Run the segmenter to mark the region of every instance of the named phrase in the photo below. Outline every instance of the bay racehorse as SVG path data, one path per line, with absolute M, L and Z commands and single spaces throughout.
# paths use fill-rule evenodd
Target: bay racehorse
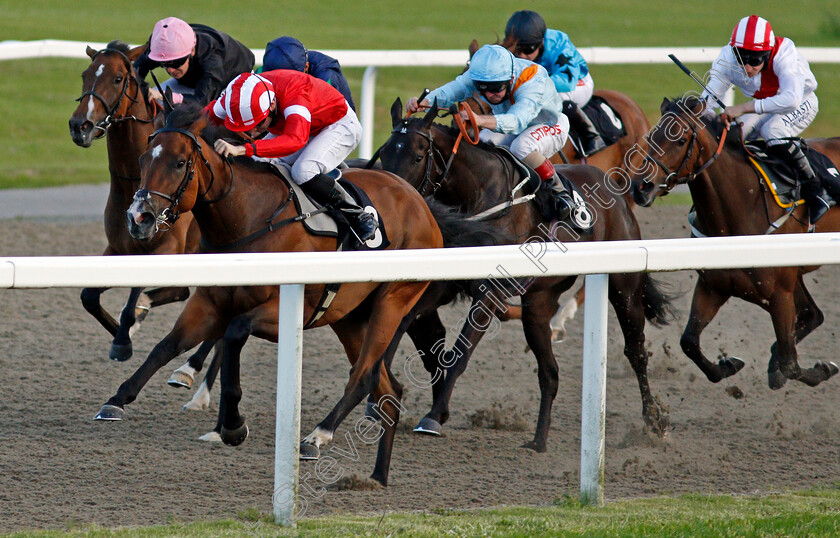
M 809 227 L 807 210 L 804 206 L 784 209 L 775 203 L 773 194 L 751 165 L 737 125 L 731 128 L 719 118 L 704 113 L 705 103 L 693 96 L 672 101 L 664 100 L 661 107 L 662 116 L 650 135 L 651 153 L 632 164 L 638 172 L 632 180 L 632 194 L 639 205 L 648 206 L 680 184 L 688 184 L 696 213 L 693 225 L 698 234 L 715 237 L 783 233 L 805 233 Z M 768 372 L 770 388 L 781 388 L 789 378 L 814 386 L 836 374 L 839 369 L 832 363 L 817 362 L 814 367 L 805 369 L 799 366 L 795 345 L 823 323 L 824 317 L 804 284 L 803 275 L 818 267 L 783 267 L 718 270 L 700 270 L 692 301 L 690 315 L 681 339 L 681 348 L 713 383 L 739 372 L 745 363 L 736 357 L 722 358 L 715 363 L 706 358 L 700 346 L 700 335 L 730 297 L 737 297 L 757 305 L 770 313 L 777 341 L 771 345 Z M 826 155 L 836 164 L 840 164 L 840 138 L 808 139 L 807 145 Z M 840 209 L 834 208 L 821 219 L 815 228 L 817 232 L 840 232 Z
M 163 122 L 163 112 L 154 100 L 149 99 L 146 84 L 138 80 L 131 64 L 145 50 L 145 46 L 133 48 L 119 41 L 113 41 L 100 51 L 87 46 L 87 54 L 92 61 L 82 74 L 82 95 L 78 98 L 79 104 L 69 120 L 70 133 L 74 142 L 81 147 L 90 147 L 94 140 L 105 137 L 107 142 L 110 189 L 104 213 L 105 232 L 108 244 L 103 255 L 154 254 L 169 254 L 195 252 L 200 238 L 198 226 L 187 213 L 167 233 L 161 232 L 147 241 L 137 241 L 129 234 L 125 211 L 131 203 L 140 181 L 139 157 L 145 149 L 149 135 Z M 103 308 L 100 301 L 101 295 L 107 288 L 84 288 L 81 294 L 83 306 L 112 334 L 113 340 L 109 353 L 110 359 L 125 360 L 132 356 L 131 334 L 151 307 L 184 300 L 189 296 L 189 288 L 182 287 L 151 290 L 145 295 L 142 288 L 132 288 L 129 298 L 122 310 L 119 323 Z
M 632 209 L 633 203 L 629 187 L 629 174 L 627 164 L 635 153 L 643 154 L 646 150 L 646 136 L 650 129 L 650 124 L 644 112 L 638 104 L 626 94 L 613 90 L 595 90 L 594 95 L 604 99 L 611 108 L 617 113 L 618 117 L 610 111 L 606 111 L 611 122 L 624 127 L 626 134 L 610 145 L 593 155 L 582 157 L 575 148 L 570 136 L 562 151 L 549 159 L 556 164 L 589 164 L 605 171 L 612 181 L 616 183 L 617 191 L 625 193 L 626 202 Z M 585 288 L 581 287 L 575 295 L 574 299 L 564 303 L 551 321 L 553 341 L 562 341 L 566 336 L 565 323 L 573 318 L 585 297 Z M 489 105 L 486 101 L 479 99 L 477 94 L 466 101 L 477 113 L 490 114 Z M 509 39 L 500 44 L 514 54 L 517 42 L 513 39 Z M 470 58 L 480 47 L 475 39 L 469 45 Z
M 557 171 L 566 176 L 584 193 L 592 226 L 587 233 L 543 218 L 535 203 L 524 203 L 521 191 L 512 205 L 516 187 L 525 177 L 519 169 L 487 144 L 461 144 L 457 154 L 453 155 L 460 130 L 433 122 L 439 112 L 434 106 L 422 117 L 402 118 L 402 103 L 397 99 L 391 110 L 394 129 L 391 136 L 379 150 L 383 168 L 399 175 L 425 195 L 433 194 L 436 200 L 455 206 L 471 215 L 479 215 L 518 244 L 535 239 L 561 245 L 570 241 L 600 241 L 638 239 L 640 235 L 638 224 L 624 197 L 595 187 L 605 180 L 602 170 L 586 165 L 556 166 Z M 667 413 L 651 392 L 648 380 L 644 330 L 645 317 L 655 324 L 667 323 L 671 314 L 670 300 L 647 273 L 609 275 L 609 296 L 625 338 L 624 352 L 636 375 L 642 399 L 642 413 L 646 426 L 657 435 L 664 436 L 669 425 Z M 539 277 L 522 290 L 522 323 L 527 343 L 536 356 L 541 397 L 535 438 L 525 446 L 541 452 L 546 450 L 552 404 L 558 389 L 558 368 L 551 345 L 550 319 L 557 309 L 557 298 L 576 281 L 574 277 Z M 437 434 L 449 415 L 448 401 L 457 378 L 465 369 L 471 353 L 495 311 L 505 306 L 496 301 L 484 301 L 479 312 L 471 312 L 453 351 L 441 353 L 440 338 L 447 333 L 436 313 L 418 319 L 426 328 L 428 336 L 418 347 L 426 368 L 432 374 L 434 403 L 431 410 L 421 422 L 419 430 Z
M 227 164 L 200 135 L 208 120 L 199 107 L 183 104 L 168 115 L 165 128 L 157 130 L 140 160 L 142 181 L 129 213 L 132 235 L 139 240 L 152 237 L 179 212 L 191 211 L 208 245 L 234 245 L 238 252 L 307 252 L 336 250 L 337 242 L 333 237 L 311 235 L 305 230 L 289 189 L 266 164 L 246 159 Z M 153 349 L 145 362 L 104 405 L 96 418 L 102 420 L 122 420 L 125 405 L 132 402 L 152 375 L 173 358 L 203 341 L 221 338 L 217 353 L 221 353 L 221 398 L 218 429 L 224 443 L 240 445 L 249 433 L 238 407 L 242 392 L 239 379 L 240 350 L 250 335 L 277 342 L 278 285 L 238 287 L 200 287 L 193 293 L 169 334 Z M 371 390 L 375 395 L 384 426 L 372 479 L 386 485 L 402 387 L 379 360 L 400 323 L 426 289 L 429 282 L 343 283 L 326 311 L 310 327 L 330 326 L 341 341 L 353 368 L 341 400 L 302 444 L 302 448 L 322 445 L 330 440 L 341 421 Z M 463 231 L 487 229 L 482 223 L 467 223 L 441 208 L 433 212 L 416 190 L 395 175 L 381 170 L 348 170 L 344 177 L 365 190 L 384 222 L 391 249 L 414 249 L 462 246 Z M 310 320 L 324 293 L 325 285 L 305 286 L 304 320 Z

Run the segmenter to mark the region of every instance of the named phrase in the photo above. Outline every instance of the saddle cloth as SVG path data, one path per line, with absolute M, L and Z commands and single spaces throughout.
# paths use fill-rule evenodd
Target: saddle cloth
M 528 192 L 536 194 L 534 201 L 544 218 L 555 220 L 552 196 L 548 183 L 539 177 L 535 171 L 513 155 L 508 148 L 501 146 L 494 146 L 495 150 L 518 169 L 521 175 L 528 180 L 527 186 Z M 594 221 L 594 213 L 587 203 L 576 185 L 562 174 L 558 173 L 561 181 L 571 195 L 575 205 L 569 222 L 579 231 L 586 232 L 590 230 Z
M 783 208 L 788 208 L 795 204 L 800 203 L 798 173 L 788 161 L 781 161 L 767 154 L 765 140 L 758 140 L 746 144 L 747 149 L 756 157 L 748 156 L 748 159 L 758 175 L 765 182 L 778 205 Z M 840 199 L 840 172 L 835 164 L 825 155 L 808 146 L 803 141 L 802 148 L 812 168 L 829 195 L 836 200 Z
M 582 110 L 588 116 L 607 146 L 611 145 L 627 134 L 623 121 L 619 113 L 607 103 L 607 101 L 594 94 Z M 572 127 L 570 134 L 574 139 L 577 147 L 581 147 L 581 142 L 579 134 Z
M 306 217 L 302 221 L 305 228 L 310 234 L 340 238 L 338 250 L 384 250 L 390 245 L 382 218 L 365 192 L 354 184 L 342 178 L 340 169 L 335 169 L 326 174 L 336 179 L 346 192 L 350 194 L 359 205 L 367 211 L 375 215 L 379 223 L 379 227 L 374 238 L 362 244 L 355 240 L 355 236 L 349 231 L 349 226 L 346 220 L 339 211 L 330 209 L 324 212 L 318 212 L 321 206 L 309 198 L 303 189 L 292 180 L 289 165 L 277 159 L 265 160 L 270 165 L 272 169 L 289 187 L 293 193 L 292 197 L 299 214 Z

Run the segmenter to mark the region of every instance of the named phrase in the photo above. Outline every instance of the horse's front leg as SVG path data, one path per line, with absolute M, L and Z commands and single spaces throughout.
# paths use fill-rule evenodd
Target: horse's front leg
M 118 322 L 107 312 L 102 308 L 100 299 L 103 292 L 110 288 L 83 288 L 80 298 L 85 309 L 89 313 L 113 336 L 116 336 L 119 326 Z
M 796 311 L 794 297 L 794 292 L 784 289 L 778 285 L 770 300 L 769 311 L 772 317 L 776 339 L 775 357 L 780 371 L 786 378 L 798 380 L 810 386 L 816 386 L 838 373 L 838 368 L 833 362 L 825 363 L 818 361 L 814 367 L 803 370 L 798 363 L 796 348 Z
M 155 346 L 145 361 L 132 376 L 121 385 L 115 395 L 110 398 L 94 418 L 96 420 L 122 420 L 125 414 L 124 406 L 134 401 L 142 388 L 155 373 L 177 355 L 195 346 L 202 341 L 219 337 L 224 325 L 213 307 L 213 303 L 202 297 L 195 297 L 193 301 L 189 302 L 175 324 L 171 332 Z
M 143 290 L 142 286 L 131 288 L 130 294 L 121 312 L 119 326 L 109 351 L 109 357 L 113 360 L 124 361 L 130 358 L 133 354 L 133 348 L 131 340 L 131 330 L 137 322 L 137 310 L 138 300 Z
M 414 430 L 418 433 L 437 435 L 441 434 L 442 426 L 448 419 L 450 415 L 449 405 L 456 381 L 466 369 L 473 351 L 486 332 L 496 324 L 494 333 L 498 333 L 499 323 L 495 315 L 498 308 L 491 302 L 483 300 L 484 296 L 473 299 L 462 328 L 451 350 L 445 350 L 445 339 L 438 339 L 430 350 L 429 355 L 430 360 L 426 367 L 429 371 L 445 369 L 445 377 L 440 384 L 440 388 L 435 394 L 431 409 Z
M 581 286 L 572 299 L 570 299 L 563 304 L 558 312 L 551 318 L 550 323 L 552 331 L 552 342 L 563 342 L 567 336 L 565 325 L 566 322 L 572 320 L 583 303 L 585 299 L 585 286 Z
M 715 383 L 738 372 L 745 365 L 741 359 L 734 357 L 728 357 L 720 359 L 717 364 L 711 362 L 703 354 L 700 344 L 700 335 L 715 316 L 721 307 L 731 295 L 721 293 L 711 287 L 706 281 L 702 274 L 700 274 L 694 292 L 688 321 L 681 338 L 680 345 L 686 355 L 697 365 L 710 381 Z

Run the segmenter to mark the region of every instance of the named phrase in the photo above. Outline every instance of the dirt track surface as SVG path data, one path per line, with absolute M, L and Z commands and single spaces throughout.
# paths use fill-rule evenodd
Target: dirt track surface
M 78 289 L 0 290 L 0 532 L 24 528 L 54 528 L 93 522 L 109 527 L 232 517 L 249 508 L 270 512 L 273 477 L 275 346 L 252 339 L 243 351 L 243 409 L 252 436 L 237 449 L 196 440 L 215 425 L 216 393 L 213 412 L 188 412 L 180 410 L 191 394 L 164 384 L 179 358 L 154 376 L 136 402 L 127 407 L 127 420 L 117 423 L 92 422 L 93 415 L 171 327 L 181 307 L 173 305 L 154 310 L 135 338 L 135 356 L 125 364 L 108 361 L 109 336 L 81 307 Z M 840 477 L 840 418 L 837 413 L 839 378 L 814 389 L 794 382 L 775 392 L 767 388 L 765 372 L 773 335 L 769 317 L 757 307 L 732 299 L 703 335 L 704 350 L 712 359 L 722 352 L 743 358 L 747 365 L 737 376 L 712 385 L 680 351 L 679 341 L 696 275 L 684 272 L 659 276 L 688 293 L 676 301 L 682 317 L 674 326 L 648 329 L 651 387 L 669 409 L 673 428 L 666 443 L 655 441 L 642 432 L 641 406 L 636 381 L 622 354 L 623 341 L 614 317 L 610 322 L 609 378 L 607 388 L 606 499 L 681 493 L 743 493 L 776 491 L 834 482 Z M 323 492 L 316 478 L 308 482 L 306 516 L 342 512 L 379 513 L 389 510 L 421 510 L 521 504 L 546 504 L 563 495 L 578 496 L 582 311 L 569 328 L 570 340 L 556 346 L 561 377 L 547 453 L 541 455 L 518 447 L 531 439 L 536 420 L 538 391 L 533 354 L 523 352 L 525 344 L 519 321 L 505 323 L 495 340 L 482 342 L 455 391 L 452 417 L 442 438 L 421 437 L 407 432 L 427 410 L 429 394 L 407 382 L 402 367 L 414 348 L 404 342 L 394 368 L 406 387 L 403 425 L 395 444 L 390 488 L 364 491 L 352 483 Z M 105 244 L 100 219 L 0 220 L 0 256 L 100 254 Z M 303 436 L 309 433 L 340 396 L 349 367 L 339 342 L 327 328 L 304 333 Z M 826 315 L 826 323 L 799 346 L 801 364 L 811 367 L 816 360 L 836 360 L 839 269 L 832 265 L 805 279 Z M 636 210 L 646 237 L 686 237 L 685 207 L 661 207 Z M 367 477 L 372 469 L 376 449 L 357 440 L 358 462 L 334 453 L 344 477 Z M 347 449 L 345 435 L 362 413 L 358 408 L 337 433 L 335 445 Z M 444 312 L 446 326 L 455 327 L 467 308 L 462 304 Z M 118 290 L 106 293 L 106 304 L 115 311 L 128 293 Z M 301 473 L 315 474 L 314 464 L 301 463 Z

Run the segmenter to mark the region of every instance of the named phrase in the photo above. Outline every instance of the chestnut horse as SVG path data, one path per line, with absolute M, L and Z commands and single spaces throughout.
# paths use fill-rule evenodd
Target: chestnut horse
M 198 227 L 190 215 L 184 215 L 168 233 L 161 232 L 147 241 L 137 241 L 129 234 L 125 211 L 131 203 L 140 181 L 139 157 L 145 149 L 149 136 L 163 119 L 162 111 L 153 100 L 148 99 L 147 87 L 137 79 L 131 63 L 145 51 L 145 46 L 133 48 L 119 41 L 113 41 L 99 51 L 86 47 L 91 63 L 82 74 L 83 90 L 78 106 L 69 120 L 70 135 L 79 147 L 89 148 L 95 140 L 106 136 L 110 177 L 110 190 L 104 213 L 105 232 L 108 243 L 103 255 L 154 254 L 169 254 L 195 252 L 200 238 Z M 129 359 L 133 353 L 130 333 L 142 319 L 149 308 L 186 299 L 189 295 L 189 288 L 164 288 L 150 291 L 142 296 L 143 288 L 132 288 L 129 298 L 121 312 L 119 324 L 101 305 L 100 296 L 108 288 L 85 288 L 80 295 L 83 305 L 114 337 L 109 353 L 110 358 L 121 361 Z M 141 296 L 145 304 L 137 307 L 138 300 Z
M 603 98 L 618 114 L 626 132 L 619 140 L 593 155 L 583 158 L 577 152 L 570 137 L 562 151 L 549 159 L 556 164 L 589 164 L 607 172 L 607 176 L 619 186 L 615 191 L 625 193 L 626 202 L 632 209 L 633 203 L 629 187 L 630 174 L 627 165 L 633 153 L 645 154 L 647 146 L 645 137 L 650 129 L 650 123 L 640 106 L 626 94 L 612 90 L 595 90 L 594 95 Z M 552 340 L 561 342 L 566 336 L 565 323 L 573 318 L 585 297 L 585 288 L 581 287 L 575 295 L 575 299 L 567 301 L 552 319 Z M 477 113 L 490 114 L 489 103 L 475 96 L 466 101 Z M 500 44 L 513 53 L 516 47 L 516 40 L 508 40 Z M 480 46 L 474 39 L 469 46 L 470 59 Z
M 504 207 L 514 196 L 514 187 L 523 180 L 522 173 L 488 145 L 480 142 L 475 145 L 461 144 L 457 154 L 452 153 L 460 131 L 434 122 L 439 110 L 434 106 L 422 117 L 402 118 L 402 103 L 397 99 L 391 109 L 394 130 L 379 152 L 383 168 L 397 173 L 423 194 L 433 194 L 436 200 L 453 205 L 471 215 L 481 214 L 500 205 Z M 598 194 L 597 186 L 605 179 L 602 170 L 586 165 L 557 166 L 557 171 L 571 179 L 584 195 L 594 222 L 589 232 L 579 234 L 567 226 L 560 226 L 553 233 L 552 222 L 543 217 L 534 203 L 518 203 L 487 215 L 487 222 L 519 244 L 536 238 L 548 242 L 625 240 L 641 238 L 638 223 L 623 197 L 604 189 Z M 645 424 L 654 433 L 664 437 L 669 424 L 666 412 L 651 392 L 648 381 L 644 330 L 645 318 L 658 325 L 667 323 L 671 313 L 670 300 L 647 273 L 609 275 L 609 297 L 618 318 L 625 340 L 624 352 L 636 375 L 640 390 Z M 558 368 L 551 345 L 550 319 L 557 309 L 557 298 L 574 284 L 576 277 L 537 277 L 522 293 L 522 323 L 527 343 L 536 356 L 541 399 L 535 438 L 524 446 L 540 452 L 545 451 L 551 416 L 551 408 L 558 389 Z M 419 317 L 415 323 L 423 323 L 428 333 L 426 341 L 418 345 L 425 366 L 432 376 L 434 402 L 431 410 L 421 422 L 419 431 L 437 434 L 449 415 L 448 403 L 457 378 L 465 369 L 471 353 L 500 304 L 490 301 L 484 303 L 479 312 L 471 312 L 453 351 L 442 355 L 435 350 L 446 331 L 436 314 Z M 445 379 L 440 374 L 442 365 L 447 365 Z
M 649 207 L 657 196 L 665 195 L 678 184 L 688 184 L 696 212 L 693 226 L 703 236 L 760 235 L 770 233 L 805 233 L 808 229 L 807 209 L 797 207 L 790 213 L 776 204 L 772 194 L 747 160 L 748 154 L 741 141 L 740 128 L 736 126 L 730 132 L 720 119 L 704 113 L 705 102 L 692 97 L 672 101 L 664 100 L 661 107 L 662 116 L 650 136 L 651 148 L 658 148 L 657 152 L 636 163 L 636 169 L 643 171 L 632 179 L 633 197 L 640 206 Z M 745 363 L 736 357 L 722 358 L 716 364 L 705 357 L 700 346 L 700 335 L 726 301 L 734 296 L 760 306 L 771 315 L 777 341 L 771 345 L 768 372 L 770 388 L 781 388 L 787 379 L 796 379 L 813 387 L 836 374 L 839 369 L 832 363 L 817 362 L 813 368 L 804 369 L 799 366 L 795 345 L 823 323 L 824 317 L 804 284 L 803 275 L 818 268 L 801 266 L 718 270 L 700 270 L 691 306 L 690 316 L 681 339 L 681 348 L 713 383 L 739 372 Z M 807 140 L 807 144 L 840 165 L 840 137 Z M 840 209 L 834 207 L 816 225 L 816 232 L 840 232 Z
M 266 164 L 246 159 L 227 164 L 200 135 L 208 120 L 199 107 L 183 104 L 168 115 L 165 129 L 157 130 L 140 160 L 142 180 L 129 213 L 132 235 L 141 241 L 152 237 L 179 212 L 191 211 L 208 245 L 234 245 L 239 252 L 304 252 L 337 250 L 336 238 L 311 235 L 305 230 L 287 187 Z M 301 444 L 303 457 L 317 458 L 318 447 L 330 441 L 340 422 L 372 390 L 385 425 L 372 478 L 386 485 L 402 387 L 389 371 L 380 369 L 381 357 L 398 326 L 428 286 L 428 282 L 343 283 L 325 313 L 311 327 L 330 326 L 341 341 L 352 366 L 344 394 L 330 413 Z M 224 443 L 238 446 L 248 435 L 247 426 L 239 411 L 241 392 L 239 377 L 240 350 L 250 335 L 277 342 L 278 286 L 198 287 L 170 332 L 152 351 L 144 364 L 125 382 L 95 417 L 100 420 L 122 420 L 125 405 L 132 402 L 152 375 L 174 357 L 201 342 L 221 338 L 217 351 L 222 357 L 219 432 Z M 395 175 L 381 170 L 348 170 L 345 177 L 366 191 L 384 222 L 391 249 L 418 249 L 460 245 L 465 228 L 486 229 L 485 224 L 463 222 L 447 211 L 431 210 L 416 190 Z M 304 320 L 310 320 L 324 293 L 324 285 L 305 286 Z

